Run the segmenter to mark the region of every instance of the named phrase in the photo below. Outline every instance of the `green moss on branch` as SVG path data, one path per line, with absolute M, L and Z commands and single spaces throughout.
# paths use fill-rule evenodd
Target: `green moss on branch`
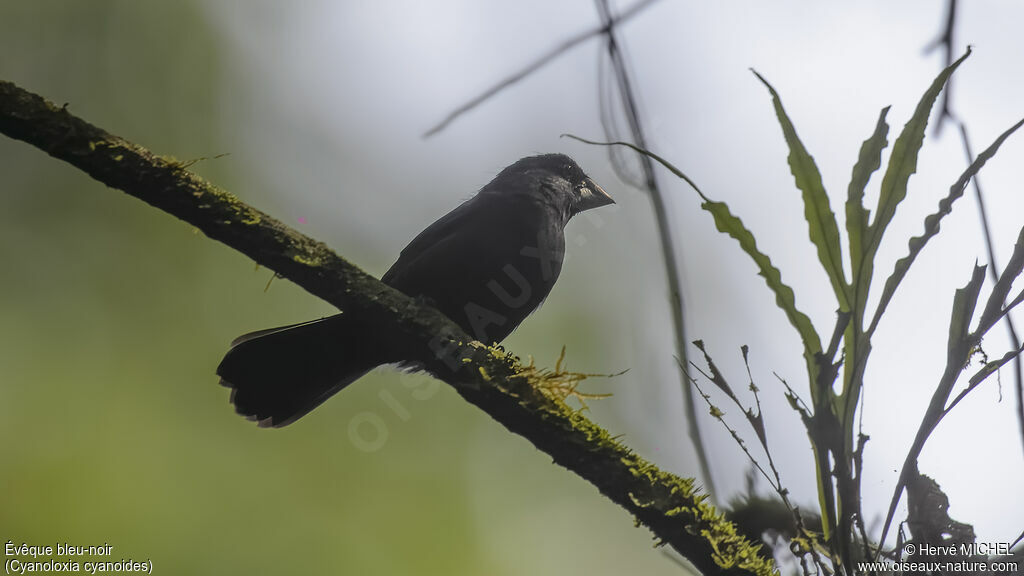
M 200 179 L 177 160 L 161 157 L 86 122 L 34 94 L 0 80 L 0 133 L 26 142 L 84 171 L 95 179 L 188 222 L 210 237 L 239 251 L 324 300 L 367 322 L 371 321 L 411 360 L 419 363 L 511 431 L 526 438 L 556 462 L 593 484 L 600 492 L 635 516 L 637 523 L 649 527 L 661 544 L 670 545 L 705 574 L 755 574 L 765 576 L 775 573 L 774 566 L 756 555 L 756 546 L 747 541 L 701 496 L 692 479 L 671 475 L 638 456 L 590 420 L 538 386 L 535 370 L 526 369 L 515 356 L 474 341 L 444 315 L 390 288 L 330 250 L 326 245 L 287 227 L 281 222 L 241 202 L 237 197 Z

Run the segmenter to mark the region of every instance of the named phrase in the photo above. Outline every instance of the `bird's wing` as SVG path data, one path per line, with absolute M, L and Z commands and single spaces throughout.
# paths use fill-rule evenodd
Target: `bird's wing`
M 472 213 L 474 203 L 477 198 L 475 197 L 468 200 L 433 223 L 418 234 L 401 252 L 398 259 L 382 277 L 383 283 L 391 285 L 401 271 L 410 269 L 412 263 L 429 250 L 443 243 L 458 232 L 471 227 Z

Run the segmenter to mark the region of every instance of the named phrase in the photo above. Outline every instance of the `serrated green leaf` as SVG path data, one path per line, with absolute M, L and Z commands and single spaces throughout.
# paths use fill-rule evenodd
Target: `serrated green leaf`
M 846 214 L 846 225 L 849 239 L 851 262 L 853 293 L 853 307 L 857 313 L 853 321 L 857 330 L 861 330 L 863 313 L 870 285 L 871 269 L 863 270 L 861 268 L 868 223 L 869 211 L 864 208 L 863 199 L 865 188 L 871 177 L 879 168 L 881 163 L 881 153 L 888 144 L 887 137 L 889 127 L 885 119 L 890 107 L 887 106 L 881 110 L 874 132 L 861 146 L 858 159 L 853 169 L 845 208 Z
M 792 123 L 784 109 L 777 91 L 758 72 L 752 71 L 768 89 L 772 97 L 773 105 L 789 150 L 788 162 L 797 187 L 801 190 L 810 239 L 817 249 L 818 257 L 829 279 L 838 301 L 840 310 L 849 311 L 850 289 L 846 282 L 842 260 L 840 240 L 835 217 L 822 181 L 821 175 L 812 156 L 808 152 L 800 140 Z
M 953 203 L 962 196 L 970 180 L 997 151 L 1004 141 L 1024 124 L 1024 118 L 1005 131 L 987 148 L 982 151 L 951 187 L 947 196 L 940 201 L 938 210 L 925 218 L 924 225 L 925 230 L 922 235 L 911 238 L 908 243 L 908 254 L 896 262 L 893 270 L 887 279 L 870 327 L 866 332 L 869 336 L 873 333 L 880 319 L 897 288 L 918 255 L 930 239 L 938 233 L 942 219 L 951 212 Z
M 1006 299 L 1014 283 L 1024 270 L 1024 226 L 1019 232 L 1013 251 L 1003 270 L 999 275 L 995 285 L 992 290 L 985 308 L 979 321 L 977 331 L 980 337 L 986 332 L 1003 316 Z
M 976 264 L 973 271 L 971 281 L 964 287 L 956 290 L 953 303 L 949 331 L 948 346 L 949 350 L 959 349 L 964 347 L 967 340 L 970 322 L 975 311 L 980 290 L 984 278 L 985 266 L 980 266 Z M 969 352 L 962 354 L 966 356 Z
M 863 258 L 865 267 L 873 264 L 874 257 L 886 228 L 893 218 L 897 207 L 906 196 L 908 182 L 911 175 L 916 172 L 918 154 L 922 145 L 930 113 L 936 99 L 952 73 L 971 53 L 969 46 L 965 54 L 941 72 L 926 91 L 917 105 L 914 113 L 897 138 L 882 181 L 879 199 L 874 221 L 869 225 Z
M 863 201 L 864 192 L 871 177 L 881 166 L 881 154 L 887 145 L 888 126 L 886 119 L 890 106 L 881 110 L 872 135 L 862 143 L 857 161 L 853 167 L 846 204 L 846 223 L 850 247 L 851 268 L 852 302 L 851 318 L 845 330 L 844 345 L 845 356 L 842 393 L 835 398 L 833 410 L 840 415 L 845 437 L 844 448 L 852 459 L 853 420 L 861 391 L 863 370 L 871 350 L 871 341 L 863 336 L 865 309 L 873 272 L 873 262 L 865 262 L 863 257 L 868 230 L 869 211 L 864 208 Z
M 969 324 L 975 310 L 986 267 L 975 264 L 971 279 L 964 287 L 956 290 L 951 315 L 947 347 L 947 361 L 941 377 L 933 393 L 912 445 L 907 454 L 900 472 L 898 483 L 891 499 L 881 533 L 880 541 L 884 541 L 893 520 L 900 498 L 905 487 L 911 470 L 916 471 L 917 460 L 929 436 L 943 416 L 948 398 L 970 355 L 970 350 L 977 342 L 968 335 Z
M 817 359 L 822 350 L 820 339 L 809 318 L 796 308 L 794 291 L 781 280 L 781 273 L 771 262 L 770 258 L 757 248 L 754 236 L 745 227 L 740 219 L 731 214 L 726 204 L 710 200 L 689 177 L 669 162 L 657 155 L 628 142 L 597 142 L 566 134 L 570 138 L 590 144 L 606 146 L 618 145 L 630 148 L 654 160 L 688 183 L 704 201 L 701 206 L 705 210 L 711 213 L 719 231 L 726 233 L 739 242 L 742 249 L 753 259 L 765 281 L 776 297 L 776 304 L 784 313 L 792 326 L 797 330 L 804 347 L 804 356 L 810 381 L 815 383 L 819 370 Z M 812 385 L 812 396 L 816 395 L 816 390 Z
M 701 208 L 712 214 L 718 230 L 727 234 L 738 242 L 741 248 L 754 262 L 769 288 L 776 295 L 776 304 L 784 313 L 792 326 L 796 329 L 802 340 L 810 373 L 815 376 L 818 370 L 814 359 L 821 351 L 820 339 L 809 318 L 796 307 L 794 291 L 782 281 L 781 273 L 772 263 L 769 257 L 758 249 L 753 234 L 747 229 L 739 218 L 731 214 L 726 203 L 707 200 L 701 204 Z

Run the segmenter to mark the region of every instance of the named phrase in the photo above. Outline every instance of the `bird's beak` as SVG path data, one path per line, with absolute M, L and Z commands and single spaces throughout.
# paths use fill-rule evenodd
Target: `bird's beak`
M 615 203 L 613 199 L 599 186 L 590 178 L 586 178 L 581 186 L 577 189 L 578 197 L 577 195 L 576 209 L 577 213 Z

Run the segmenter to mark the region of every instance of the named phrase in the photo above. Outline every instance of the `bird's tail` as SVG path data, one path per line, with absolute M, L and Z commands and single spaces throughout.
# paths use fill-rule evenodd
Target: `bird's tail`
M 382 362 L 375 360 L 376 348 L 361 328 L 342 314 L 304 323 L 258 331 L 241 336 L 235 340 L 217 369 L 221 384 L 232 389 L 231 400 L 239 414 L 258 422 L 261 427 L 282 427 L 295 421 Z

